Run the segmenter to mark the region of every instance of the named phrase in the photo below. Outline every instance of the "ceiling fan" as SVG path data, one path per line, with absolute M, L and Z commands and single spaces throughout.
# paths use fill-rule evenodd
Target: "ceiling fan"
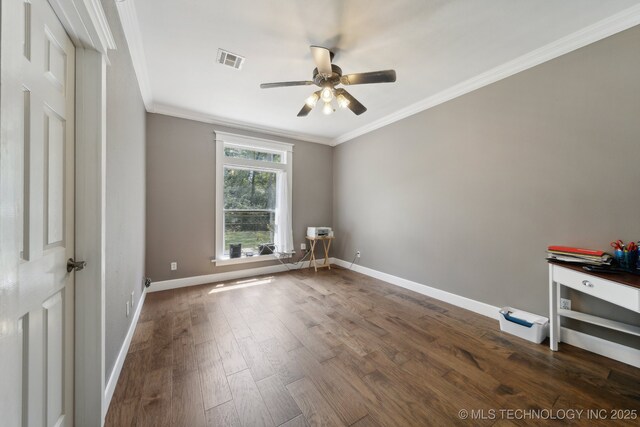
M 264 83 L 259 86 L 264 89 L 271 88 L 293 86 L 310 85 L 314 84 L 321 88 L 306 99 L 305 104 L 297 115 L 299 117 L 306 117 L 320 99 L 324 102 L 323 113 L 330 114 L 334 112 L 332 102 L 334 98 L 340 108 L 348 108 L 358 116 L 368 110 L 362 104 L 343 88 L 336 88 L 337 84 L 351 85 L 396 82 L 396 70 L 388 70 L 342 75 L 342 69 L 331 62 L 334 56 L 333 52 L 326 48 L 317 46 L 310 46 L 311 51 L 316 67 L 313 71 L 313 80 L 268 83 Z

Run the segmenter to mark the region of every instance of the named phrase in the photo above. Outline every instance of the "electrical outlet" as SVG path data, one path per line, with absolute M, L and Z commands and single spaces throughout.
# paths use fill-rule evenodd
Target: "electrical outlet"
M 304 251 L 305 249 L 306 251 L 306 243 L 301 243 L 300 245 L 300 249 Z
M 170 266 L 171 270 L 172 271 L 176 271 L 178 267 L 177 266 L 177 262 L 171 262 Z
M 130 302 L 128 301 L 126 301 L 126 317 L 129 317 L 130 313 Z
M 571 301 L 570 299 L 560 298 L 560 309 L 572 310 L 571 309 Z
M 359 258 L 360 258 L 361 254 L 361 252 L 359 251 L 356 252 L 356 257 Z

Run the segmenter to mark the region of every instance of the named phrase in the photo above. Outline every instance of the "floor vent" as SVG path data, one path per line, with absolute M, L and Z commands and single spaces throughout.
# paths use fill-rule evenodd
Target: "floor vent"
M 237 69 L 241 69 L 244 62 L 245 58 L 236 54 L 229 52 L 219 48 L 217 55 L 217 60 L 220 64 L 231 67 Z

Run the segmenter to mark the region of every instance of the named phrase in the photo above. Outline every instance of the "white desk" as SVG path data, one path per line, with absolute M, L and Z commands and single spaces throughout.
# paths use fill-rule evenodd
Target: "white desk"
M 640 336 L 640 326 L 627 324 L 581 312 L 559 308 L 561 286 L 566 286 L 636 312 L 640 313 L 640 276 L 629 274 L 608 274 L 587 272 L 577 265 L 569 265 L 550 262 L 549 267 L 550 332 L 550 350 L 558 351 L 558 344 L 561 340 L 560 329 L 560 320 L 562 316 L 574 319 L 630 334 Z

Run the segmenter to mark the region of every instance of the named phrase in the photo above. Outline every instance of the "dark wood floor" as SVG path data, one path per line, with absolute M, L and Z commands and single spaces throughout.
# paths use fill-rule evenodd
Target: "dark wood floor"
M 604 409 L 596 414 L 613 417 L 611 410 L 640 411 L 640 370 L 563 344 L 559 353 L 553 353 L 544 345 L 535 345 L 500 332 L 496 321 L 344 269 L 316 272 L 307 270 L 148 294 L 107 417 L 106 426 L 322 426 L 529 425 L 544 424 L 531 409 L 554 411 L 536 414 L 561 417 L 560 409 L 584 410 L 579 419 L 565 419 L 562 423 L 597 425 L 594 412 L 588 420 L 586 410 Z M 459 411 L 482 411 L 483 419 L 461 419 Z M 619 421 L 608 419 L 602 425 L 639 425 L 637 420 Z

